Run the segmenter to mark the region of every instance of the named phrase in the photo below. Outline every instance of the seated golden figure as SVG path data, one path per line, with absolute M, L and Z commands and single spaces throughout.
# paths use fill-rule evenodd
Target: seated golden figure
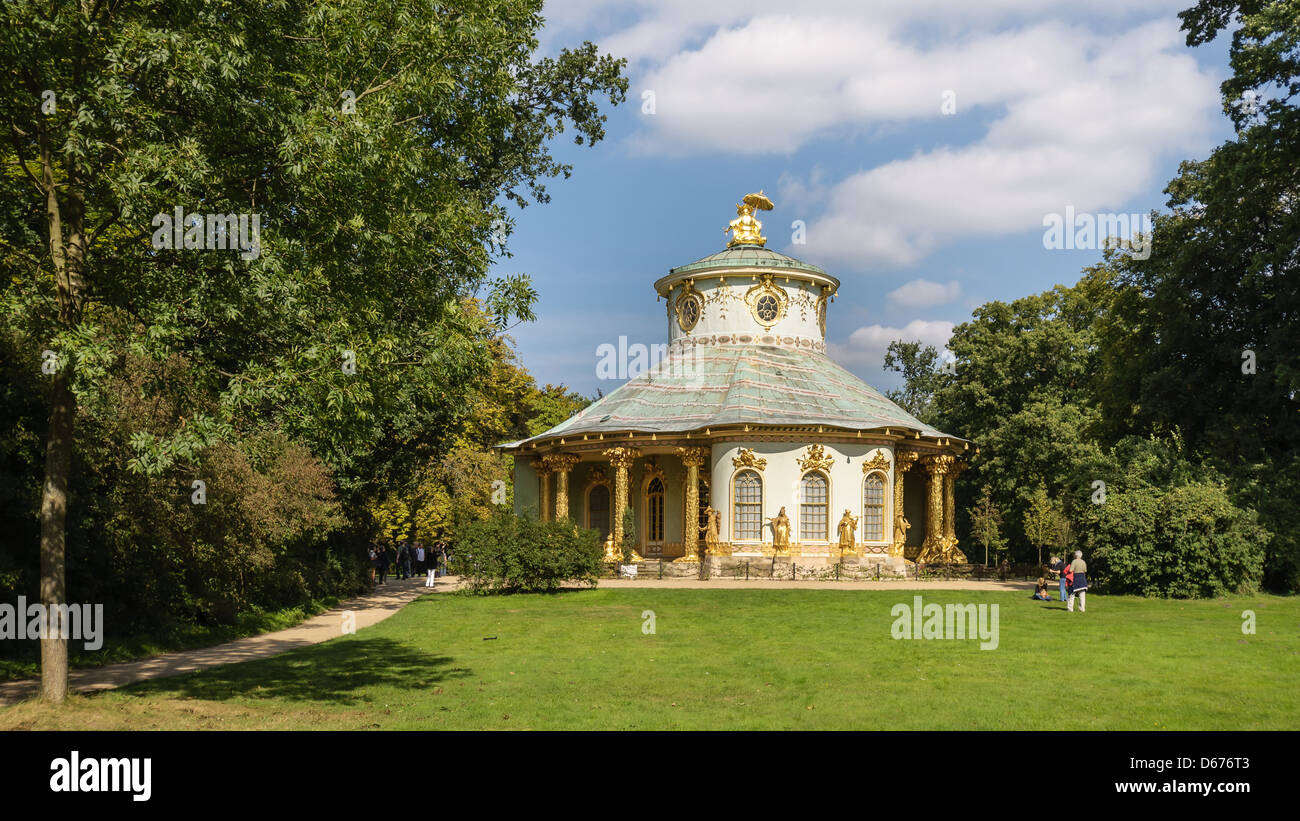
M 775 206 L 761 191 L 756 194 L 746 194 L 741 204 L 737 204 L 737 218 L 732 220 L 724 231 L 733 232 L 733 237 L 728 243 L 728 248 L 743 244 L 751 244 L 761 246 L 765 246 L 766 239 L 761 235 L 762 223 L 754 217 L 755 210 L 771 210 Z

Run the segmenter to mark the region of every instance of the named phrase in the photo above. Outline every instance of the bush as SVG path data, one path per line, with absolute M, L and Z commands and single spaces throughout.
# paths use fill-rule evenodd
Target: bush
M 580 529 L 570 521 L 542 523 L 528 517 L 501 511 L 488 519 L 470 524 L 465 528 L 457 545 L 457 557 L 470 590 L 478 593 L 497 592 L 550 592 L 559 589 L 563 583 L 573 581 L 595 587 L 600 572 L 603 555 L 597 531 Z
M 1268 532 L 1257 524 L 1255 511 L 1234 506 L 1221 486 L 1201 482 L 1181 485 L 1168 490 L 1147 486 L 1108 494 L 1105 502 L 1086 514 L 1080 540 L 1089 569 L 1089 582 L 1105 592 L 1179 598 L 1209 597 L 1256 590 L 1262 574 Z

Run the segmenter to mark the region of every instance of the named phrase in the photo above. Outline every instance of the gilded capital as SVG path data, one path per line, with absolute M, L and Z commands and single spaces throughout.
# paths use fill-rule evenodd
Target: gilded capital
M 952 471 L 954 463 L 956 462 L 955 457 L 949 454 L 937 454 L 924 457 L 924 462 L 927 472 L 933 475 L 939 476 L 947 474 Z
M 553 472 L 553 464 L 550 460 L 550 456 L 543 456 L 531 460 L 531 464 L 534 470 L 539 476 L 548 475 Z
M 575 454 L 563 453 L 556 453 L 544 457 L 543 462 L 548 465 L 550 470 L 557 472 L 569 472 L 579 463 L 580 457 Z
M 895 450 L 894 454 L 896 470 L 900 472 L 906 472 L 916 463 L 919 458 L 919 454 L 915 451 L 907 450 Z
M 676 452 L 684 466 L 689 467 L 701 467 L 707 463 L 709 456 L 709 449 L 700 447 L 677 447 Z
M 619 446 L 607 449 L 602 453 L 609 461 L 614 468 L 629 469 L 633 463 L 641 454 L 637 448 Z

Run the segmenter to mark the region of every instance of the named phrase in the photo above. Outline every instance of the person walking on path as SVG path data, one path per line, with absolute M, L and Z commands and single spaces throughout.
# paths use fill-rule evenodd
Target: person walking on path
M 436 579 L 436 558 L 438 547 L 436 542 L 430 549 L 427 555 L 426 576 L 426 580 L 425 587 L 432 588 L 436 586 L 435 577 Z
M 1074 559 L 1068 567 L 1072 574 L 1071 586 L 1067 606 L 1068 611 L 1073 612 L 1075 595 L 1079 596 L 1079 612 L 1086 612 L 1087 566 L 1083 560 L 1081 551 L 1075 550 Z
M 382 585 L 386 580 L 390 564 L 390 553 L 387 546 L 381 546 L 377 563 L 378 577 L 379 575 L 378 583 Z

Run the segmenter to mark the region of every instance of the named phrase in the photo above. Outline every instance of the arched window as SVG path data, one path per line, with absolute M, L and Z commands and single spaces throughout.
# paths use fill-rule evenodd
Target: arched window
M 762 522 L 762 480 L 756 472 L 747 470 L 736 475 L 733 486 L 734 509 L 733 522 L 733 539 L 755 541 L 761 540 Z
M 863 535 L 864 541 L 884 541 L 884 521 L 885 481 L 881 473 L 872 472 L 864 479 L 863 492 Z
M 828 541 L 828 481 L 824 474 L 811 472 L 804 475 L 801 482 L 800 541 Z
M 607 537 L 610 531 L 610 491 L 607 485 L 601 484 L 596 484 L 589 489 L 587 501 L 587 528 L 598 530 L 602 541 Z
M 662 544 L 664 540 L 664 485 L 660 478 L 656 477 L 651 480 L 646 489 L 646 544 Z

